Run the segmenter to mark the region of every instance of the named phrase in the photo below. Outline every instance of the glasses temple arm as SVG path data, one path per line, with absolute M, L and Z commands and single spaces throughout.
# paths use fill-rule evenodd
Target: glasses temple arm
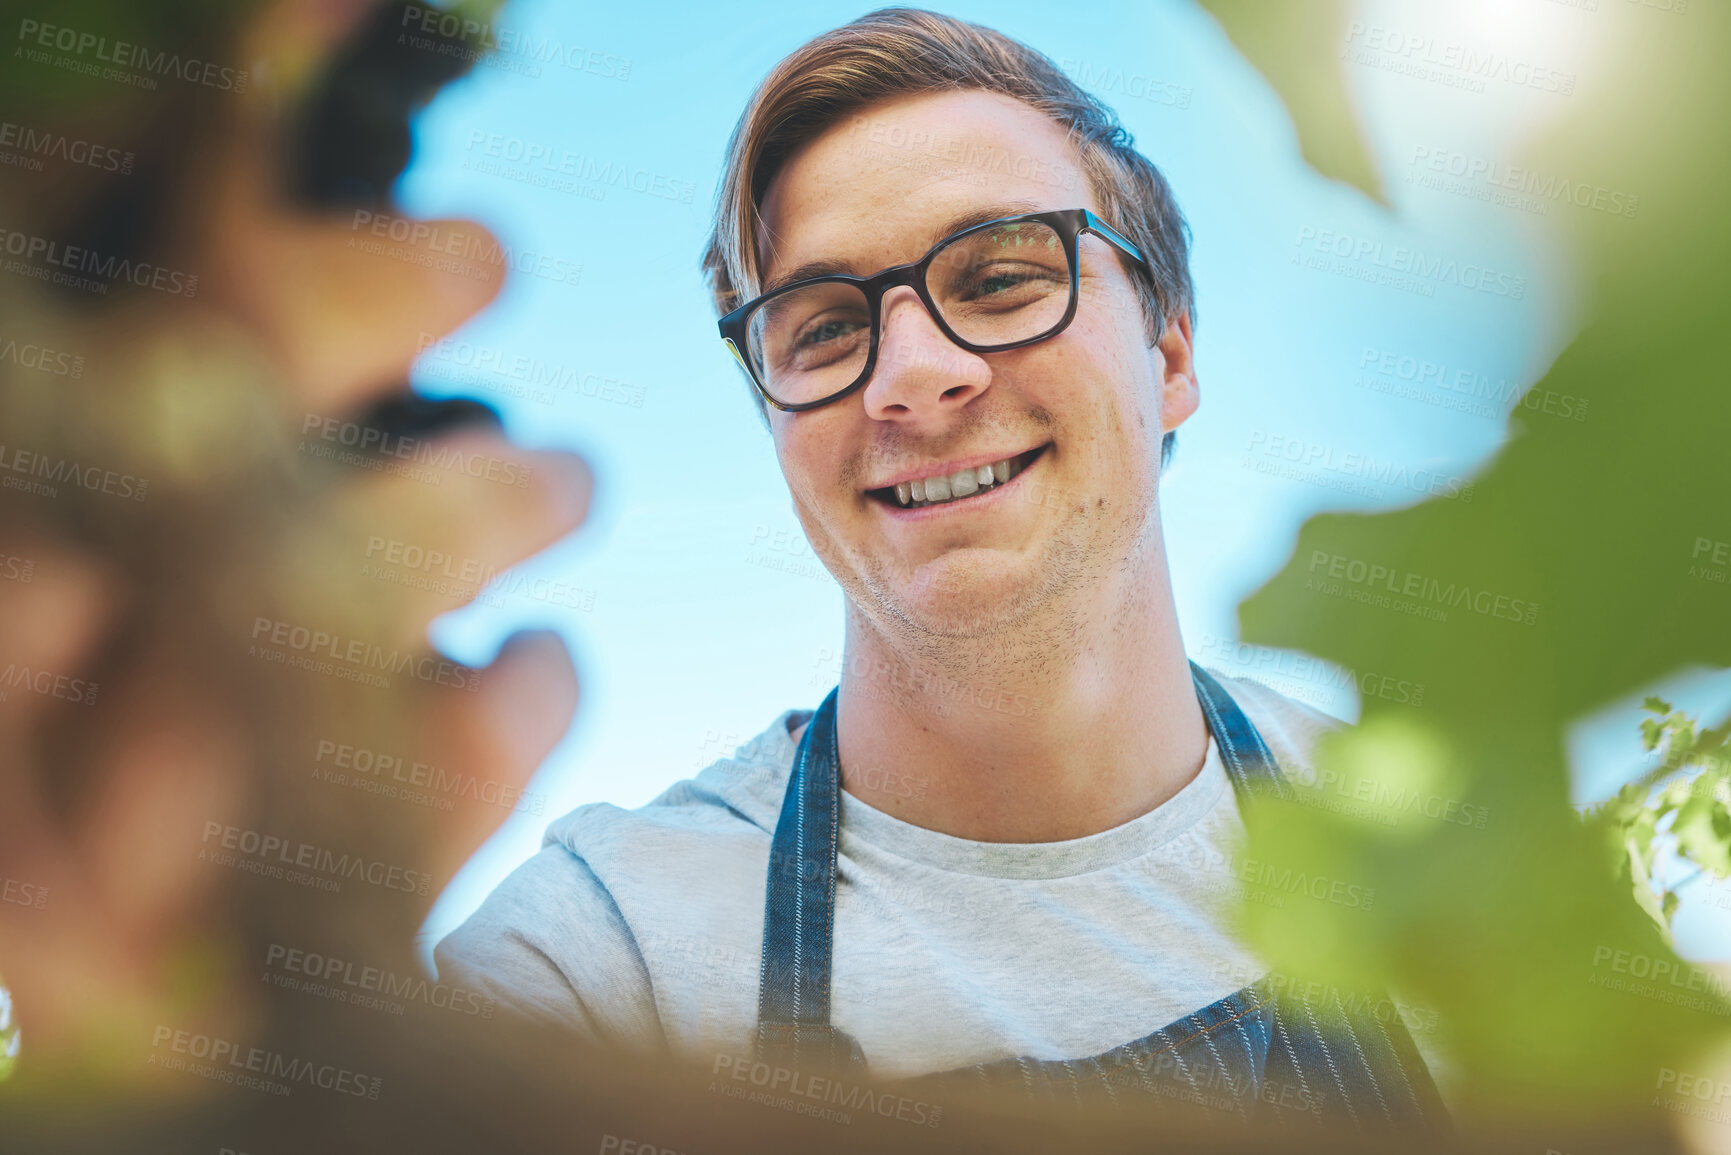
M 1085 210 L 1085 228 L 1099 235 L 1145 266 L 1149 264 L 1137 246 L 1119 233 L 1090 211 Z

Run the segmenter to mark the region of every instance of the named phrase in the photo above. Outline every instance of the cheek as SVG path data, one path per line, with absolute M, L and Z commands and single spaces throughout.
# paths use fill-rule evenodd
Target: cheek
M 1111 344 L 1101 359 L 1102 378 L 1101 387 L 1115 413 L 1115 419 L 1121 429 L 1143 441 L 1157 440 L 1162 427 L 1162 393 L 1160 387 L 1162 360 L 1159 350 L 1141 342 L 1139 333 L 1116 332 L 1106 339 Z
M 1077 350 L 1054 367 L 1048 379 L 1065 383 L 1048 398 L 1059 420 L 1058 437 L 1067 440 L 1075 453 L 1069 468 L 1084 488 L 1118 496 L 1113 504 L 1134 518 L 1141 503 L 1129 496 L 1150 490 L 1155 480 L 1162 429 L 1160 393 L 1155 363 L 1160 354 L 1137 340 L 1138 334 L 1107 327 L 1078 333 Z
M 835 524 L 847 514 L 846 502 L 852 495 L 851 485 L 846 483 L 840 447 L 833 440 L 817 436 L 821 429 L 798 429 L 797 434 L 783 422 L 773 425 L 778 460 L 797 516 L 815 546 L 821 537 L 828 538 L 822 527 Z
M 1159 427 L 1160 396 L 1148 359 L 1158 354 L 1135 342 L 1134 335 L 1108 328 L 1082 329 L 1061 363 L 1052 366 L 1051 379 L 1062 383 L 1051 398 L 1057 412 L 1065 417 L 1064 424 L 1075 426 L 1073 433 L 1084 433 L 1080 426 L 1085 419 L 1087 437 L 1109 444 L 1128 436 L 1146 441 Z
M 794 429 L 794 415 L 778 414 L 772 417 L 772 429 L 778 463 L 786 483 L 796 502 L 806 502 L 819 477 L 815 466 L 823 457 L 817 439 L 811 436 L 811 431 L 804 428 Z

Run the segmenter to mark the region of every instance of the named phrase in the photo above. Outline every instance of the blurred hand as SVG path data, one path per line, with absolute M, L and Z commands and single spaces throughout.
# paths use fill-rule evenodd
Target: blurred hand
M 412 929 L 453 873 L 511 812 L 510 804 L 565 729 L 577 701 L 577 681 L 564 646 L 548 632 L 513 638 L 472 689 L 394 674 L 389 690 L 266 663 L 248 652 L 264 620 L 428 655 L 428 622 L 472 598 L 485 580 L 573 531 L 585 517 L 593 479 L 576 456 L 516 448 L 491 424 L 466 423 L 427 434 L 415 469 L 390 472 L 316 457 L 332 427 L 391 432 L 365 416 L 404 391 L 417 350 L 485 309 L 501 288 L 503 264 L 478 259 L 455 271 L 418 263 L 414 246 L 367 246 L 351 212 L 314 215 L 285 201 L 283 171 L 292 114 L 370 5 L 279 3 L 262 13 L 237 51 L 265 81 L 226 106 L 220 130 L 177 177 L 169 227 L 178 259 L 201 275 L 196 299 L 152 296 L 89 316 L 57 317 L 77 347 L 101 350 L 85 392 L 107 388 L 105 452 L 148 462 L 157 477 L 147 503 L 112 510 L 116 528 L 92 534 L 68 503 L 33 507 L 31 520 L 0 531 L 0 554 L 29 560 L 29 581 L 9 581 L 0 602 L 0 662 L 101 687 L 76 701 L 52 692 L 4 692 L 0 702 L 0 870 L 31 902 L 0 902 L 0 974 L 14 995 L 27 1065 L 85 1067 L 92 1045 L 158 1023 L 252 1018 L 240 973 L 258 965 L 226 944 L 223 893 L 241 880 L 199 857 L 216 828 L 296 825 L 276 832 L 387 860 L 430 877 L 424 893 L 342 893 L 350 914 L 390 900 L 388 926 Z M 486 785 L 492 802 L 460 795 L 423 805 L 314 780 L 321 745 L 352 744 Z M 385 541 L 462 563 L 457 580 L 378 580 L 369 564 Z M 441 220 L 435 227 L 473 253 L 494 243 L 478 224 Z M 439 462 L 484 460 L 481 476 Z M 138 1052 L 116 1066 L 136 1075 Z

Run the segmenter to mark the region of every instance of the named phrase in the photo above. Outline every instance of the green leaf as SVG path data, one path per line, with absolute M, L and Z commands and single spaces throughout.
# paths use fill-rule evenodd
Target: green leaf
M 1644 854 L 1630 843 L 1627 861 L 1630 868 L 1631 889 L 1637 905 L 1648 914 L 1659 927 L 1668 931 L 1669 919 L 1662 907 L 1653 885 L 1650 872 L 1651 853 Z
M 1641 722 L 1640 727 L 1644 750 L 1651 751 L 1657 748 L 1664 735 L 1665 729 L 1663 722 L 1658 720 L 1648 719 Z
M 1660 816 L 1654 809 L 1642 809 L 1633 815 L 1628 825 L 1629 835 L 1640 847 L 1650 869 L 1653 858 L 1652 842 L 1656 831 L 1656 826 Z
M 1275 5 L 1262 0 L 1201 0 L 1202 7 L 1211 12 L 1241 52 L 1268 80 L 1291 112 L 1304 160 L 1321 175 L 1353 185 L 1381 204 L 1389 204 L 1378 172 L 1366 145 L 1341 72 L 1339 56 L 1348 28 L 1347 10 L 1342 0 L 1283 0 Z
M 1653 808 L 1657 812 L 1661 814 L 1675 810 L 1686 802 L 1693 793 L 1695 782 L 1685 777 L 1670 783 L 1660 792 Z
M 1589 960 L 1620 949 L 1660 957 L 1668 944 L 1666 912 L 1648 877 L 1659 812 L 1633 791 L 1584 828 L 1570 808 L 1567 733 L 1581 718 L 1690 668 L 1731 669 L 1731 595 L 1690 567 L 1695 543 L 1731 533 L 1722 498 L 1731 488 L 1725 373 L 1724 271 L 1731 266 L 1731 215 L 1723 211 L 1725 159 L 1731 152 L 1731 81 L 1720 47 L 1731 40 L 1731 5 L 1690 5 L 1690 29 L 1625 22 L 1595 69 L 1602 70 L 1511 152 L 1508 164 L 1640 193 L 1640 213 L 1620 218 L 1592 209 L 1552 214 L 1579 275 L 1575 337 L 1531 385 L 1525 399 L 1588 401 L 1579 420 L 1520 401 L 1512 407 L 1506 444 L 1474 477 L 1473 501 L 1428 500 L 1387 512 L 1325 513 L 1304 523 L 1285 568 L 1239 606 L 1244 641 L 1316 655 L 1354 671 L 1411 670 L 1427 684 L 1422 714 L 1449 751 L 1451 787 L 1491 815 L 1480 831 L 1425 830 L 1423 837 L 1394 841 L 1316 808 L 1293 807 L 1252 830 L 1252 853 L 1335 879 L 1375 880 L 1374 909 L 1244 907 L 1263 954 L 1344 979 L 1371 977 L 1435 1006 L 1448 1024 L 1448 1050 L 1469 1097 L 1487 1110 L 1620 1117 L 1650 1098 L 1652 1071 L 1725 1042 L 1726 1018 L 1649 1000 L 1603 986 Z M 1307 158 L 1323 172 L 1371 189 L 1369 163 L 1339 75 L 1344 5 L 1202 0 L 1290 107 Z M 1388 574 L 1387 589 L 1454 591 L 1455 599 L 1407 597 L 1405 610 L 1311 581 L 1319 558 Z M 1695 727 L 1672 725 L 1670 704 L 1654 697 L 1640 735 L 1648 749 L 1686 750 Z M 1726 840 L 1704 808 L 1684 822 L 1691 850 L 1719 863 Z M 1607 868 L 1606 835 L 1617 828 L 1627 883 Z M 1362 722 L 1409 708 L 1366 697 Z M 1528 608 L 1521 615 L 1478 612 L 1480 598 Z
M 1678 811 L 1671 829 L 1677 839 L 1679 853 L 1690 861 L 1720 878 L 1731 876 L 1731 811 L 1721 802 L 1697 793 L 1690 796 Z

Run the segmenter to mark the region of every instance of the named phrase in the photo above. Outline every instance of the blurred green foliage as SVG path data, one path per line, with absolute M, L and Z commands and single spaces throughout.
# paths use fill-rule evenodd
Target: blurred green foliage
M 1315 67 L 1316 61 L 1329 59 L 1339 46 L 1338 30 L 1345 26 L 1345 0 L 1210 0 L 1202 5 L 1214 14 L 1248 58 L 1263 72 L 1300 125 L 1300 144 L 1305 161 L 1322 175 L 1351 184 L 1386 204 L 1379 177 L 1363 139 L 1340 71 Z
M 1239 609 L 1246 641 L 1308 652 L 1357 670 L 1397 668 L 1430 686 L 1422 711 L 1366 697 L 1361 724 L 1318 752 L 1321 773 L 1374 775 L 1376 789 L 1396 789 L 1414 773 L 1416 751 L 1446 750 L 1448 792 L 1490 815 L 1483 832 L 1435 822 L 1405 830 L 1310 806 L 1267 807 L 1253 819 L 1253 853 L 1330 877 L 1375 881 L 1375 909 L 1245 907 L 1245 924 L 1280 966 L 1359 986 L 1385 986 L 1439 1009 L 1438 1040 L 1459 1069 L 1455 1100 L 1482 1114 L 1588 1118 L 1637 1112 L 1650 1100 L 1656 1070 L 1705 1057 L 1726 1042 L 1726 1005 L 1711 993 L 1679 999 L 1623 980 L 1622 961 L 1695 978 L 1605 859 L 1602 829 L 1581 822 L 1571 806 L 1564 731 L 1576 719 L 1686 669 L 1731 667 L 1731 587 L 1703 578 L 1692 563 L 1702 544 L 1731 540 L 1725 329 L 1731 226 L 1722 204 L 1731 164 L 1731 75 L 1722 66 L 1731 8 L 1692 5 L 1685 18 L 1618 3 L 1591 15 L 1608 51 L 1550 125 L 1509 160 L 1640 194 L 1639 219 L 1559 213 L 1582 310 L 1578 334 L 1534 387 L 1592 399 L 1592 420 L 1566 423 L 1513 410 L 1506 447 L 1477 477 L 1474 502 L 1429 501 L 1397 512 L 1314 516 L 1303 526 L 1291 561 Z M 1278 20 L 1318 22 L 1303 39 L 1268 34 L 1269 5 L 1202 0 L 1289 103 L 1307 157 L 1374 196 L 1379 186 L 1343 161 L 1352 118 L 1316 93 L 1337 90 L 1348 26 L 1339 3 L 1284 4 Z M 1696 862 L 1723 866 L 1726 815 L 1715 797 L 1688 796 L 1673 811 Z M 1339 557 L 1352 575 L 1382 574 L 1377 590 L 1466 589 L 1441 619 L 1377 603 L 1370 585 L 1329 577 Z M 1530 623 L 1476 610 L 1479 591 L 1537 606 Z M 1625 871 L 1650 861 L 1640 833 Z

